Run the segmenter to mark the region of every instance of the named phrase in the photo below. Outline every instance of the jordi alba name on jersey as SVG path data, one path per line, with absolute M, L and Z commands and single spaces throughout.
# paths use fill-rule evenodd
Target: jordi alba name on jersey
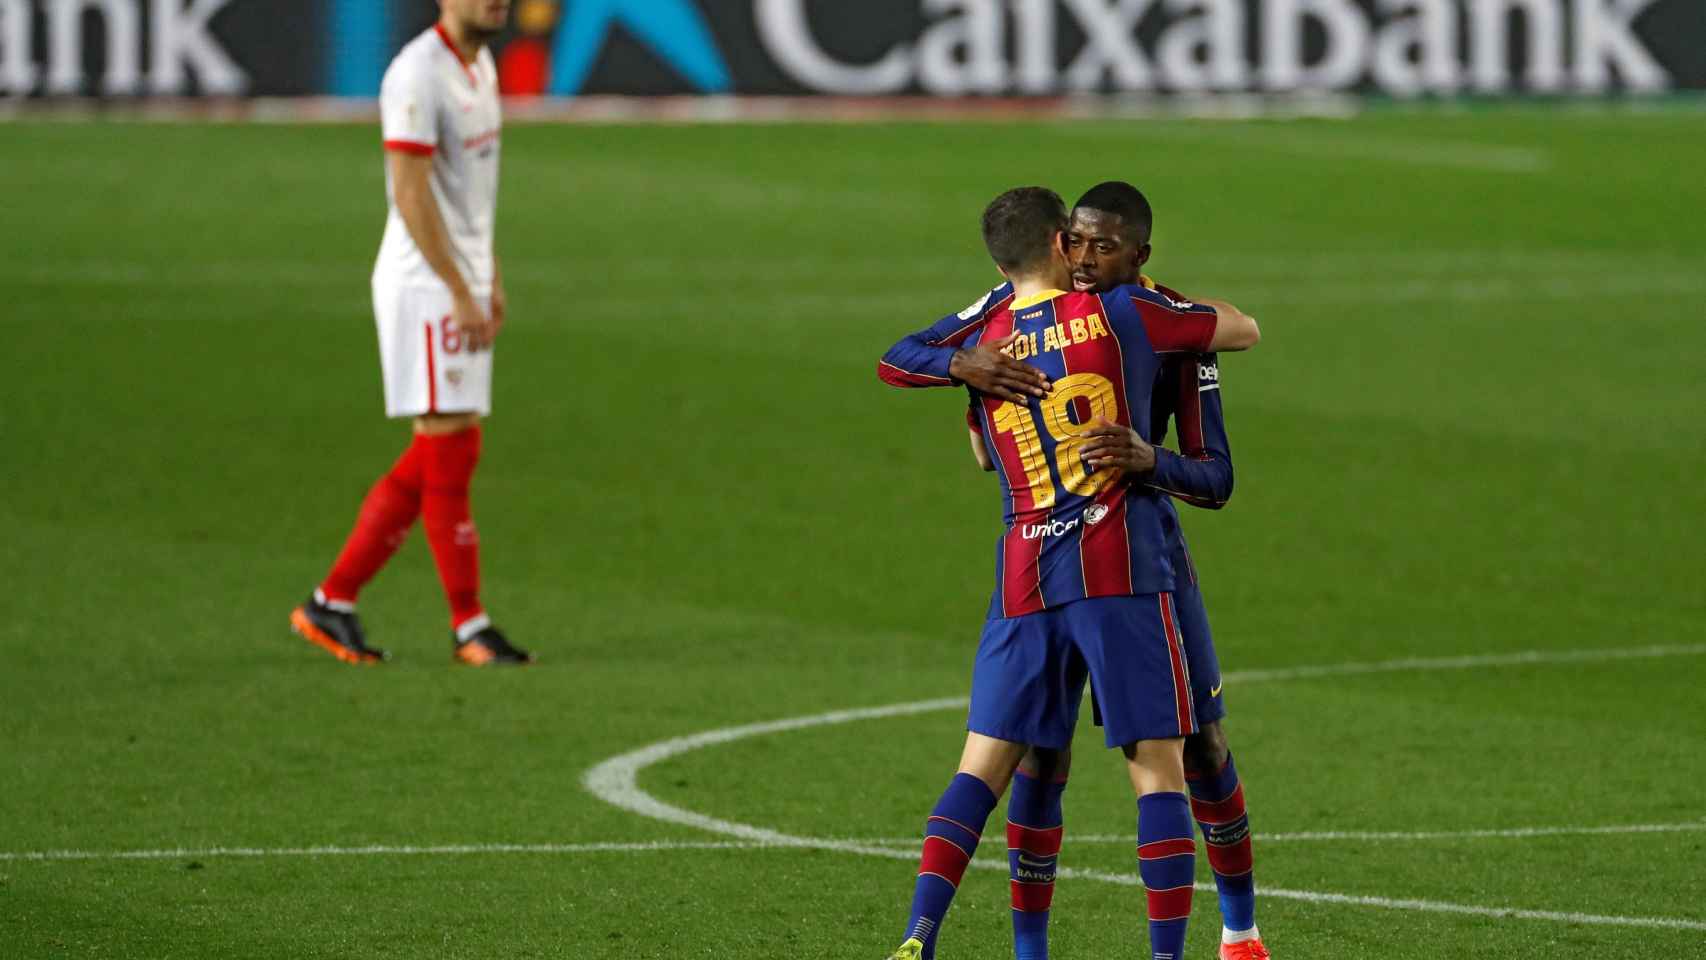
M 1167 551 L 1167 518 L 1162 494 L 1146 486 L 1125 483 L 1110 468 L 1092 472 L 1081 458 L 1091 425 L 1100 418 L 1150 434 L 1152 396 L 1165 354 L 1207 351 L 1217 323 L 1214 309 L 1179 302 L 1134 285 L 1098 294 L 1053 292 L 1014 302 L 993 313 L 967 344 L 1018 334 L 1009 353 L 1048 374 L 1055 387 L 1051 395 L 1022 405 L 979 394 L 976 409 L 984 441 L 999 467 L 1006 529 L 997 550 L 997 583 L 989 614 L 991 618 L 1020 616 L 1090 597 L 1155 593 L 1174 589 L 1174 572 Z
M 449 235 L 455 262 L 465 281 L 477 293 L 489 293 L 493 283 L 495 214 L 498 188 L 501 120 L 496 67 L 489 50 L 483 48 L 474 62 L 464 61 L 441 28 L 434 26 L 407 44 L 392 62 L 383 79 L 380 100 L 385 149 L 431 157 L 431 188 Z M 387 172 L 387 193 L 390 210 L 374 275 L 402 285 L 441 283 L 416 246 L 396 208 L 394 188 Z

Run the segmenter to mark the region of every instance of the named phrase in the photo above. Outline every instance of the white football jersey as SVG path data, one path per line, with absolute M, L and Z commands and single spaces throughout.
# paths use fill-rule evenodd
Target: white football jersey
M 495 64 L 489 50 L 483 48 L 474 62 L 464 62 L 442 29 L 436 25 L 407 44 L 392 61 L 383 78 L 380 102 L 385 149 L 432 156 L 431 186 L 450 238 L 456 264 L 473 293 L 488 294 L 493 284 L 495 212 L 498 187 L 501 117 Z M 387 173 L 388 221 L 375 269 L 375 278 L 394 284 L 409 285 L 442 283 L 420 252 L 397 209 L 393 185 Z

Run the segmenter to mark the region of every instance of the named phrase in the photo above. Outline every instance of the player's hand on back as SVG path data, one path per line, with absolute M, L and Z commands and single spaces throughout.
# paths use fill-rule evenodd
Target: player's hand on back
M 1081 455 L 1085 463 L 1094 471 L 1110 468 L 1118 469 L 1126 477 L 1146 475 L 1154 470 L 1156 463 L 1155 448 L 1134 430 L 1098 417 L 1084 435 L 1090 438 L 1081 448 Z
M 496 333 L 496 324 L 492 316 L 485 311 L 471 294 L 465 293 L 453 297 L 451 321 L 456 330 L 460 332 L 470 349 L 479 350 L 489 346 Z
M 1013 358 L 1004 352 L 1016 341 L 1017 333 L 1004 338 L 980 343 L 974 347 L 961 349 L 955 353 L 950 363 L 949 375 L 981 392 L 1020 404 L 1026 403 L 1030 397 L 1045 397 L 1052 391 L 1052 385 L 1047 376 L 1035 367 Z

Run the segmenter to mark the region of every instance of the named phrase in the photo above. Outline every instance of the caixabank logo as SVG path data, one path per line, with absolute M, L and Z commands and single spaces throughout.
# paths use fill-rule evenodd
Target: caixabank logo
M 1641 93 L 1706 86 L 1706 3 L 1701 0 L 514 0 L 514 22 L 495 46 L 505 91 L 511 95 L 660 94 L 1047 96 L 1082 93 L 1355 91 L 1397 95 Z M 437 0 L 0 0 L 0 95 L 374 95 L 390 57 L 438 15 Z
M 512 30 L 497 47 L 504 90 L 514 95 L 604 93 L 1050 96 L 1077 93 L 1357 91 L 1399 95 L 1645 92 L 1706 86 L 1706 4 L 1698 0 L 857 0 L 517 0 Z M 334 93 L 371 95 L 389 50 L 429 19 L 436 6 L 424 0 L 329 0 L 340 12 L 333 49 L 342 59 L 332 72 Z
M 1706 84 L 1706 4 L 1698 0 L 876 0 L 846 5 L 804 0 L 751 0 L 747 3 L 710 4 L 731 22 L 749 12 L 754 41 L 788 82 L 806 91 L 858 95 L 1056 95 L 1076 93 L 1361 91 L 1395 94 L 1650 92 Z

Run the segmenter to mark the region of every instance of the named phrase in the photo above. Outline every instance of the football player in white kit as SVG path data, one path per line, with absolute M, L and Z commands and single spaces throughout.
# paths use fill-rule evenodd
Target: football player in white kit
M 390 212 L 372 281 L 387 416 L 413 419 L 413 442 L 368 493 L 348 539 L 328 576 L 290 618 L 294 631 L 347 663 L 367 663 L 385 660 L 386 653 L 368 645 L 354 608 L 358 593 L 402 544 L 417 517 L 422 519 L 451 612 L 453 658 L 470 665 L 529 663 L 532 656 L 514 647 L 492 624 L 479 599 L 478 537 L 469 509 L 468 486 L 479 456 L 482 418 L 491 406 L 492 344 L 503 323 L 506 303 L 494 242 L 501 126 L 496 69 L 487 45 L 507 24 L 510 0 L 440 0 L 440 20 L 401 49 L 384 76 L 380 99 Z

